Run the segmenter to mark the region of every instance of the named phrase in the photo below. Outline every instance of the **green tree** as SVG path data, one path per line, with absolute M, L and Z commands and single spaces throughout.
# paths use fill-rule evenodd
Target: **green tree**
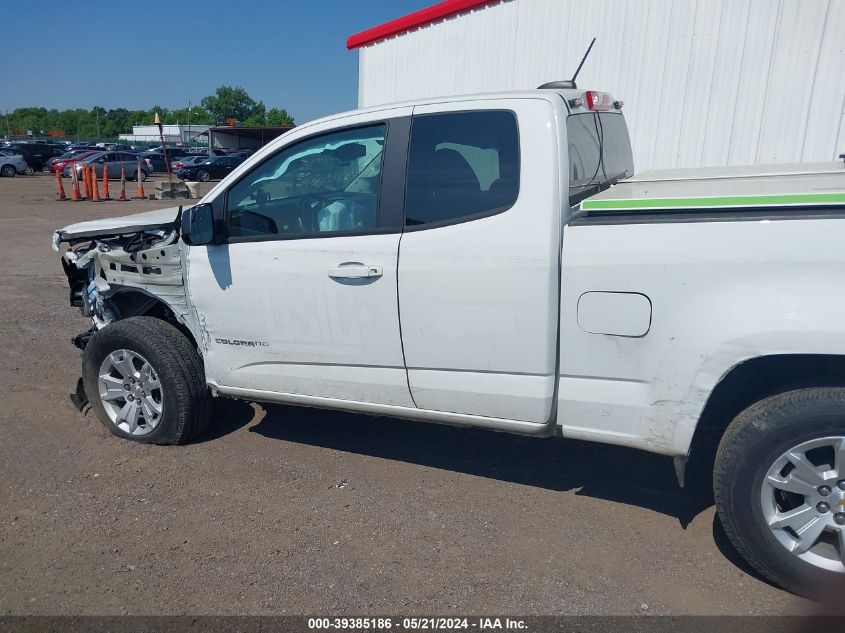
M 172 124 L 211 125 L 214 121 L 206 110 L 198 106 L 190 108 L 183 108 L 171 111 L 162 119 L 164 123 Z
M 266 121 L 266 125 L 271 126 L 279 126 L 294 125 L 294 118 L 284 109 L 272 108 L 267 112 Z
M 221 123 L 227 119 L 232 118 L 240 122 L 245 122 L 252 117 L 257 117 L 263 120 L 264 112 L 264 104 L 251 98 L 242 87 L 221 86 L 216 89 L 215 95 L 210 95 L 202 99 L 201 104 L 208 112 L 216 123 Z
M 241 123 L 245 126 L 251 127 L 258 126 L 262 126 L 266 124 L 266 115 L 264 103 L 258 101 L 251 115 Z
M 133 125 L 147 125 L 153 123 L 156 110 L 160 112 L 163 123 L 174 123 L 204 125 L 223 122 L 228 118 L 234 118 L 244 125 L 269 125 L 273 126 L 293 124 L 293 119 L 286 110 L 274 107 L 268 110 L 263 102 L 254 100 L 241 88 L 220 86 L 215 93 L 202 100 L 202 106 L 172 110 L 158 106 L 149 109 L 133 110 L 122 108 L 107 110 L 99 105 L 89 109 L 80 108 L 61 110 L 36 107 L 22 107 L 8 113 L 8 126 L 12 134 L 25 134 L 28 130 L 38 137 L 44 135 L 50 130 L 62 130 L 68 139 L 104 140 L 114 139 L 121 133 L 131 133 Z M 0 136 L 7 134 L 5 115 L 0 121 Z

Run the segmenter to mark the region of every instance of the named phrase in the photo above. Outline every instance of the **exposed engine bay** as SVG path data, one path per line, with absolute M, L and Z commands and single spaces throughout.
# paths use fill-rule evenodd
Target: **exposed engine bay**
M 53 239 L 53 248 L 58 251 L 60 243 L 67 243 L 70 248 L 62 255 L 62 265 L 68 279 L 70 303 L 92 319 L 93 329 L 75 338 L 73 343 L 82 348 L 90 334 L 113 321 L 139 315 L 156 315 L 183 330 L 188 329 L 189 310 L 187 306 L 182 253 L 180 248 L 178 222 L 182 207 L 168 211 L 175 211 L 176 219 L 171 212 L 168 222 L 149 222 L 146 226 L 137 224 L 142 215 L 117 218 L 114 226 L 95 226 L 96 222 L 73 225 L 55 233 Z M 136 224 L 130 227 L 131 222 L 118 222 L 132 219 Z

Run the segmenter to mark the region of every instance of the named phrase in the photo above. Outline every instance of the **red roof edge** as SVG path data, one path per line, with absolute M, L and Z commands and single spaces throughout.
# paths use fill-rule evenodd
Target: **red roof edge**
M 352 35 L 347 40 L 346 45 L 349 50 L 359 48 L 437 21 L 476 8 L 496 3 L 502 0 L 445 0 L 434 5 Z

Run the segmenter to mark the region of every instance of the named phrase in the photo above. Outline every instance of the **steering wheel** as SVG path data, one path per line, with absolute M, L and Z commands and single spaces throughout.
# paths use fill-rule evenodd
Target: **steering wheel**
M 330 204 L 331 202 L 328 198 L 320 194 L 312 193 L 301 196 L 298 206 L 300 218 L 304 220 L 306 217 L 310 217 L 310 222 L 311 230 L 315 232 L 319 232 L 319 211 Z

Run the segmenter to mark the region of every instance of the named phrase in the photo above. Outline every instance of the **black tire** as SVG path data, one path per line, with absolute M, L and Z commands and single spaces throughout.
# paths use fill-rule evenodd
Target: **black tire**
M 170 445 L 187 443 L 204 432 L 208 427 L 211 410 L 211 399 L 206 385 L 202 360 L 197 350 L 185 335 L 168 323 L 152 317 L 134 317 L 111 323 L 96 333 L 85 347 L 82 361 L 84 386 L 94 411 L 106 427 L 117 436 L 139 442 Z M 121 429 L 109 418 L 99 394 L 98 376 L 101 365 L 107 355 L 118 349 L 125 349 L 141 354 L 156 369 L 163 393 L 163 408 L 160 421 L 154 430 L 145 435 L 132 435 Z
M 210 179 L 210 173 L 204 170 L 202 170 L 197 173 L 197 180 L 201 182 L 208 182 Z
M 36 173 L 34 168 L 28 166 L 25 171 L 25 175 L 30 176 L 34 175 Z
M 764 479 L 769 469 L 781 455 L 802 443 L 831 436 L 845 436 L 845 387 L 815 387 L 789 391 L 763 399 L 743 411 L 732 421 L 721 440 L 717 453 L 714 471 L 714 493 L 717 510 L 726 534 L 743 558 L 758 572 L 777 585 L 797 594 L 814 597 L 829 593 L 831 588 L 845 586 L 845 573 L 830 571 L 806 562 L 790 552 L 777 540 L 768 527 L 760 499 Z
M 7 177 L 14 177 L 17 173 L 16 168 L 12 165 L 4 165 L 0 170 L 0 176 Z
M 148 177 L 148 175 L 146 171 L 142 170 L 140 173 L 141 177 L 141 182 L 145 182 Z

